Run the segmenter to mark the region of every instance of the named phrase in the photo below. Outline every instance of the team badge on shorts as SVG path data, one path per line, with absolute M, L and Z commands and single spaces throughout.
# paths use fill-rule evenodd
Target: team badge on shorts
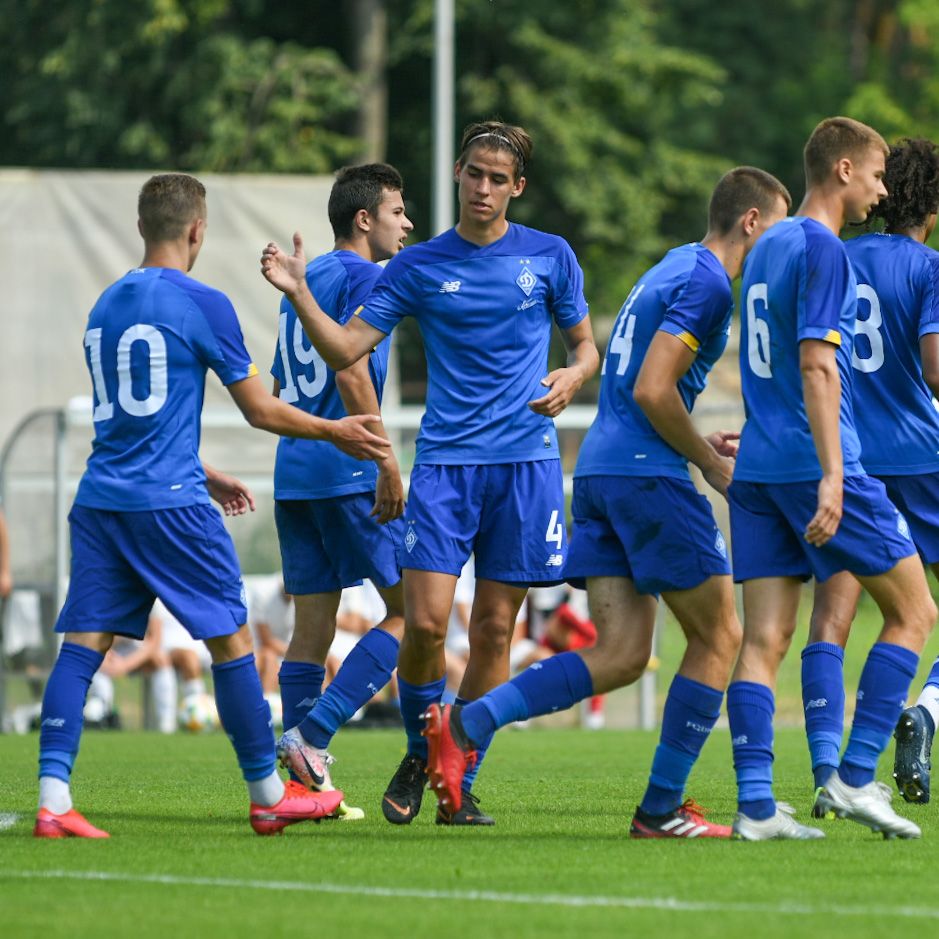
M 911 535 L 908 523 L 903 514 L 898 512 L 897 515 L 897 530 L 900 535 L 907 540 L 911 540 Z
M 409 554 L 412 552 L 418 541 L 418 537 L 415 531 L 414 532 L 413 521 L 408 524 L 408 529 L 404 541 L 405 547 Z
M 715 548 L 722 558 L 727 558 L 727 549 L 726 542 L 721 532 L 717 530 L 714 545 Z

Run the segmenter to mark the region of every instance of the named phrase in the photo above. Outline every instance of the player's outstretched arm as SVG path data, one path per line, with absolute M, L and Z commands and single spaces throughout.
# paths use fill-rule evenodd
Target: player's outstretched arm
M 210 497 L 221 506 L 226 516 L 233 516 L 242 515 L 250 511 L 255 511 L 255 500 L 249 488 L 239 480 L 232 476 L 223 473 L 203 462 L 203 468 L 206 475 L 206 484 Z
M 657 331 L 648 348 L 634 386 L 633 397 L 658 434 L 671 446 L 699 468 L 708 484 L 725 496 L 732 479 L 734 463 L 732 442 L 739 436 L 730 432 L 720 432 L 709 439 L 698 433 L 677 387 L 678 383 L 694 362 L 696 353 L 678 337 L 663 331 Z
M 589 315 L 574 326 L 561 332 L 568 350 L 568 366 L 550 372 L 541 382 L 548 390 L 547 394 L 528 403 L 529 408 L 536 413 L 553 418 L 562 412 L 570 403 L 575 393 L 596 371 L 599 364 L 599 357 L 594 339 Z
M 295 310 L 304 330 L 316 349 L 330 367 L 337 371 L 347 367 L 365 355 L 386 337 L 384 333 L 354 316 L 343 327 L 322 311 L 309 289 L 306 279 L 306 260 L 300 233 L 294 233 L 294 254 L 288 255 L 273 241 L 262 250 L 261 271 L 266 279 L 285 294 Z
M 373 433 L 365 425 L 380 418 L 376 415 L 355 415 L 336 421 L 315 417 L 272 396 L 265 388 L 259 376 L 256 375 L 228 385 L 228 391 L 250 425 L 283 436 L 327 440 L 345 452 L 360 460 L 382 460 L 390 448 L 389 442 Z
M 837 366 L 835 345 L 823 340 L 805 339 L 800 344 L 800 363 L 805 409 L 823 475 L 818 487 L 818 506 L 804 533 L 805 540 L 816 546 L 822 546 L 835 535 L 841 520 L 843 501 L 843 458 L 840 435 L 840 411 L 841 383 Z
M 379 404 L 366 357 L 347 368 L 335 374 L 336 385 L 348 414 L 380 414 Z M 378 462 L 379 475 L 376 487 L 375 503 L 370 514 L 382 525 L 402 516 L 405 506 L 403 484 L 398 463 L 389 440 L 389 449 L 385 458 Z M 372 431 L 383 438 L 389 439 L 381 418 L 368 425 Z

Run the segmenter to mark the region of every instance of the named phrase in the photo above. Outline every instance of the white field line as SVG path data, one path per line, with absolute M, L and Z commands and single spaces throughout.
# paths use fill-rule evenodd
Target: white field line
M 682 900 L 674 897 L 607 896 L 519 893 L 467 890 L 445 890 L 287 881 L 250 880 L 229 878 L 192 877 L 168 874 L 135 874 L 118 872 L 53 870 L 37 871 L 0 869 L 0 879 L 92 881 L 198 887 L 259 890 L 439 901 L 590 908 L 650 909 L 694 913 L 702 912 L 808 916 L 887 917 L 939 920 L 939 907 L 881 906 L 859 906 L 787 903 L 772 904 Z
M 20 817 L 18 814 L 14 813 L 0 812 L 0 831 L 4 831 L 10 829 L 16 824 Z

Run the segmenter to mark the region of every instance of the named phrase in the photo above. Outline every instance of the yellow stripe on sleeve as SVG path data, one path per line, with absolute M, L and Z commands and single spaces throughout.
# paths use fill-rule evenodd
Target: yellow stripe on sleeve
M 259 374 L 259 371 L 256 365 L 253 362 L 249 364 L 248 373 L 247 377 L 253 377 Z
M 364 304 L 362 305 L 361 305 L 354 311 L 353 316 L 358 316 L 364 308 Z
M 694 335 L 687 331 L 683 331 L 675 336 L 682 342 L 692 351 L 696 353 L 700 350 L 700 342 Z
M 824 338 L 824 341 L 831 343 L 837 346 L 841 346 L 841 336 L 839 331 L 830 329 Z

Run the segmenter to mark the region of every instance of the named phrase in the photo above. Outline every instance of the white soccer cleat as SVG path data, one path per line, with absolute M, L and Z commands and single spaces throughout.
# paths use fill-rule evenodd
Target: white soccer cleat
M 838 817 L 850 819 L 868 827 L 874 832 L 881 832 L 886 840 L 897 837 L 908 839 L 921 837 L 921 830 L 915 823 L 896 814 L 890 803 L 892 794 L 889 788 L 880 782 L 873 781 L 861 787 L 852 787 L 846 784 L 836 771 L 829 779 L 818 798 L 818 804 L 833 811 Z
M 777 803 L 775 814 L 767 819 L 759 820 L 751 818 L 739 812 L 734 821 L 732 838 L 736 840 L 754 841 L 773 840 L 812 840 L 824 838 L 825 834 L 821 830 L 800 824 L 793 817 L 794 809 L 786 803 Z

